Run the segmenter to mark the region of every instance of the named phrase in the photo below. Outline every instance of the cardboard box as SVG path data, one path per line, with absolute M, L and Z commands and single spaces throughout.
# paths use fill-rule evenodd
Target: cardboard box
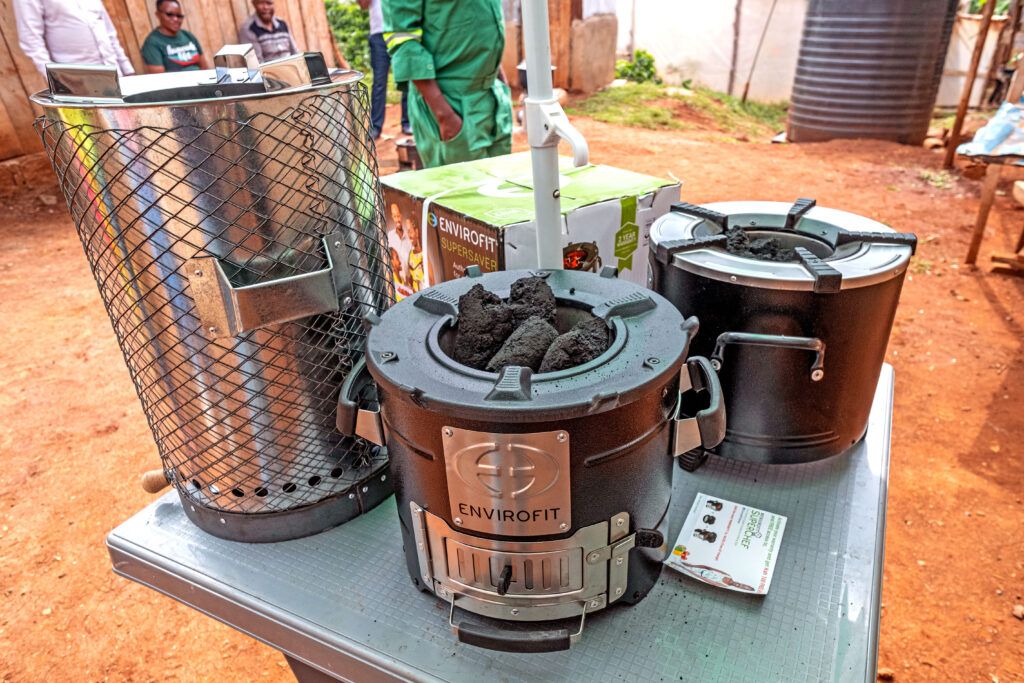
M 389 244 L 399 298 L 425 287 L 462 276 L 469 265 L 479 265 L 484 272 L 530 268 L 536 265 L 536 233 L 529 152 L 498 157 L 382 177 Z M 563 261 L 567 268 L 599 272 L 602 266 L 618 267 L 621 277 L 644 285 L 647 280 L 647 255 L 650 225 L 679 199 L 680 183 L 601 165 L 573 168 L 569 158 L 560 158 Z

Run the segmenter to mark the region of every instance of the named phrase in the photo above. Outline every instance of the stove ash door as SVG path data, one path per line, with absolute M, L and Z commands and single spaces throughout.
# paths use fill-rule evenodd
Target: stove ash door
M 497 541 L 470 535 L 451 528 L 444 520 L 412 501 L 410 505 L 421 578 L 440 597 L 449 601 L 453 618 L 455 606 L 489 618 L 522 622 L 546 621 L 578 617 L 581 621 L 579 630 L 573 634 L 563 629 L 544 633 L 552 634 L 548 640 L 522 637 L 531 631 L 504 631 L 451 621 L 453 632 L 463 641 L 489 648 L 536 652 L 562 650 L 580 638 L 586 613 L 603 609 L 623 596 L 627 586 L 629 553 L 636 545 L 636 534 L 628 533 L 630 522 L 628 513 L 620 513 L 607 520 L 580 529 L 570 537 L 551 541 Z

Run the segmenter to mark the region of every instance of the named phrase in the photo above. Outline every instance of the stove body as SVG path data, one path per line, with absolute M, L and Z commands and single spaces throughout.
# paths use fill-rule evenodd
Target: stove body
M 206 531 L 234 540 L 273 541 L 305 535 L 339 524 L 388 496 L 385 451 L 335 431 L 336 394 L 347 372 L 361 356 L 365 338 L 362 316 L 385 309 L 393 298 L 373 148 L 367 132 L 366 94 L 358 73 L 329 72 L 318 52 L 258 64 L 248 46 L 228 46 L 214 57 L 217 69 L 119 78 L 114 67 L 50 65 L 50 89 L 33 96 L 45 113 L 37 122 L 158 447 L 166 478 L 177 488 L 188 516 Z
M 694 353 L 708 355 L 716 366 L 725 395 L 729 419 L 725 441 L 713 451 L 719 455 L 756 462 L 789 463 L 807 462 L 843 453 L 863 436 L 909 260 L 917 239 L 855 214 L 815 206 L 812 200 L 802 200 L 793 205 L 777 202 L 724 202 L 704 206 L 678 205 L 651 228 L 651 287 L 702 322 L 692 345 Z M 797 251 L 800 262 L 763 261 L 725 251 L 725 227 L 742 226 L 752 238 L 773 237 Z
M 582 312 L 602 317 L 615 333 L 611 349 L 588 363 L 559 372 L 532 374 L 528 368 L 506 367 L 501 374 L 479 371 L 457 364 L 450 356 L 458 297 L 478 281 L 500 297 L 507 297 L 511 283 L 530 272 L 502 272 L 447 282 L 404 300 L 374 324 L 368 339 L 367 365 L 379 391 L 379 432 L 387 439 L 409 572 L 416 586 L 451 603 L 453 629 L 463 641 L 495 649 L 538 652 L 566 648 L 583 630 L 572 625 L 537 627 L 536 623 L 569 618 L 575 622 L 615 602 L 636 603 L 652 589 L 680 522 L 673 529 L 668 516 L 675 448 L 685 452 L 694 441 L 712 443 L 724 433 L 724 414 L 707 409 L 702 438 L 696 419 L 678 415 L 680 389 L 707 388 L 720 408 L 721 402 L 708 360 L 684 362 L 696 320 L 685 320 L 666 300 L 632 283 L 587 273 L 554 270 L 546 274 L 558 302 L 559 329 L 568 329 Z M 491 620 L 454 622 L 456 606 Z

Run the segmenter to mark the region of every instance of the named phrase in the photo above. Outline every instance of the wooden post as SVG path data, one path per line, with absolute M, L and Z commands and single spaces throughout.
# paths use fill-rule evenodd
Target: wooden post
M 979 34 L 976 40 L 965 82 L 954 123 L 949 139 L 943 166 L 947 169 L 952 168 L 962 128 L 968 107 L 971 94 L 994 11 L 996 0 L 987 0 L 984 7 Z
M 737 69 L 740 43 L 741 22 L 742 12 L 742 0 L 736 0 L 734 11 L 733 28 L 733 35 L 730 66 L 727 88 L 727 94 L 734 95 L 734 88 Z
M 562 0 L 548 0 L 550 49 L 551 49 L 551 62 L 556 68 L 552 75 L 553 86 L 568 90 L 570 86 L 570 54 L 571 28 L 574 8 L 573 3 Z M 578 9 L 582 14 L 582 2 Z
M 1012 0 L 1008 13 L 1007 19 L 1002 26 L 997 37 L 997 43 L 993 51 L 980 100 L 983 107 L 990 100 L 998 84 L 1000 68 L 1008 61 L 1011 52 L 1015 25 L 1018 21 L 1021 0 Z
M 965 260 L 967 264 L 973 265 L 976 261 L 978 253 L 990 211 L 994 202 L 997 187 L 1002 170 L 1002 165 L 995 163 L 988 163 L 986 170 L 986 174 L 981 194 L 981 200 L 967 256 Z

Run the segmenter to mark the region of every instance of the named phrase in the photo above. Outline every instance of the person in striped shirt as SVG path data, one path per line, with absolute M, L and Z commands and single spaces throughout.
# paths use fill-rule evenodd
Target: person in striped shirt
M 274 0 L 251 0 L 255 11 L 239 26 L 238 35 L 239 43 L 252 43 L 255 54 L 261 63 L 296 54 L 299 50 L 285 21 L 275 17 Z

